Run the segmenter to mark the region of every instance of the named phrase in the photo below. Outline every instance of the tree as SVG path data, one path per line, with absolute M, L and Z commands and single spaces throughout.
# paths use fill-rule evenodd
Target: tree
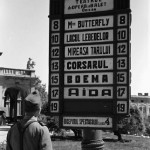
M 132 106 L 131 104 L 130 109 L 130 117 L 128 118 L 126 118 L 122 120 L 123 128 L 122 130 L 127 133 L 129 132 L 131 134 L 140 134 L 144 132 L 145 130 L 144 120 L 142 115 L 140 111 L 137 106 Z
M 41 97 L 42 104 L 42 108 L 41 113 L 47 115 L 49 114 L 49 109 L 48 98 L 48 94 L 46 90 L 46 84 L 42 84 L 41 80 L 38 78 L 37 78 L 35 82 L 35 89 L 38 90 Z
M 150 136 L 150 117 L 146 118 L 146 116 L 144 120 L 145 124 L 145 129 L 146 127 L 144 135 L 149 136 Z
M 35 89 L 38 90 L 41 97 L 42 105 L 46 102 L 48 102 L 48 93 L 46 91 L 46 84 L 42 84 L 41 80 L 38 78 L 37 78 L 35 82 Z
M 49 115 L 49 104 L 46 100 L 45 104 L 44 102 L 42 106 L 41 114 L 48 115 Z

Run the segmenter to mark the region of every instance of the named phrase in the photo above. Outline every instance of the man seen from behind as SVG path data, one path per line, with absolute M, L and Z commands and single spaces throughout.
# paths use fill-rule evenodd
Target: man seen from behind
M 39 94 L 38 91 L 36 91 L 31 94 L 28 95 L 25 99 L 25 117 L 19 122 L 14 125 L 9 131 L 7 135 L 7 143 L 6 150 L 52 150 L 52 144 L 48 128 L 42 124 L 37 121 L 37 119 L 40 113 L 41 109 L 41 99 Z

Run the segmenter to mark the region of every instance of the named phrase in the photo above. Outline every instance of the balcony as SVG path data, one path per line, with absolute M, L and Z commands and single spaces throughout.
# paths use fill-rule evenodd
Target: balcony
M 14 77 L 22 77 L 33 78 L 37 77 L 35 75 L 35 70 L 21 69 L 6 68 L 0 67 L 0 76 L 5 76 L 12 77 L 16 76 Z

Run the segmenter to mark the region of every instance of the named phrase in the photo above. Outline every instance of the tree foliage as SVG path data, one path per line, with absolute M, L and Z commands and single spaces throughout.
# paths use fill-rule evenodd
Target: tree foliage
M 42 84 L 41 80 L 38 78 L 37 79 L 35 82 L 35 89 L 38 90 L 41 98 L 42 104 L 42 108 L 41 113 L 47 115 L 49 112 L 48 98 L 48 94 L 46 90 L 46 84 Z
M 35 89 L 38 90 L 41 97 L 42 103 L 43 104 L 48 101 L 48 95 L 46 89 L 46 84 L 42 84 L 41 80 L 38 78 L 37 79 L 35 82 Z
M 42 106 L 41 114 L 48 115 L 49 115 L 49 109 L 50 111 L 49 104 L 46 100 L 45 104 L 44 102 Z
M 150 117 L 146 118 L 145 119 L 145 129 L 146 127 L 144 135 L 149 136 L 150 136 Z
M 123 127 L 123 131 L 127 133 L 134 134 L 142 134 L 145 130 L 144 120 L 142 115 L 139 109 L 137 108 L 139 107 L 134 106 L 130 106 L 130 117 L 128 118 L 123 119 L 122 121 Z

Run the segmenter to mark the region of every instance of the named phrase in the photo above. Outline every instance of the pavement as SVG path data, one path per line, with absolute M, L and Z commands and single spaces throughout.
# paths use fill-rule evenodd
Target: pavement
M 10 126 L 0 126 L 0 144 L 4 142 L 5 144 L 7 135 L 9 128 L 10 130 Z

